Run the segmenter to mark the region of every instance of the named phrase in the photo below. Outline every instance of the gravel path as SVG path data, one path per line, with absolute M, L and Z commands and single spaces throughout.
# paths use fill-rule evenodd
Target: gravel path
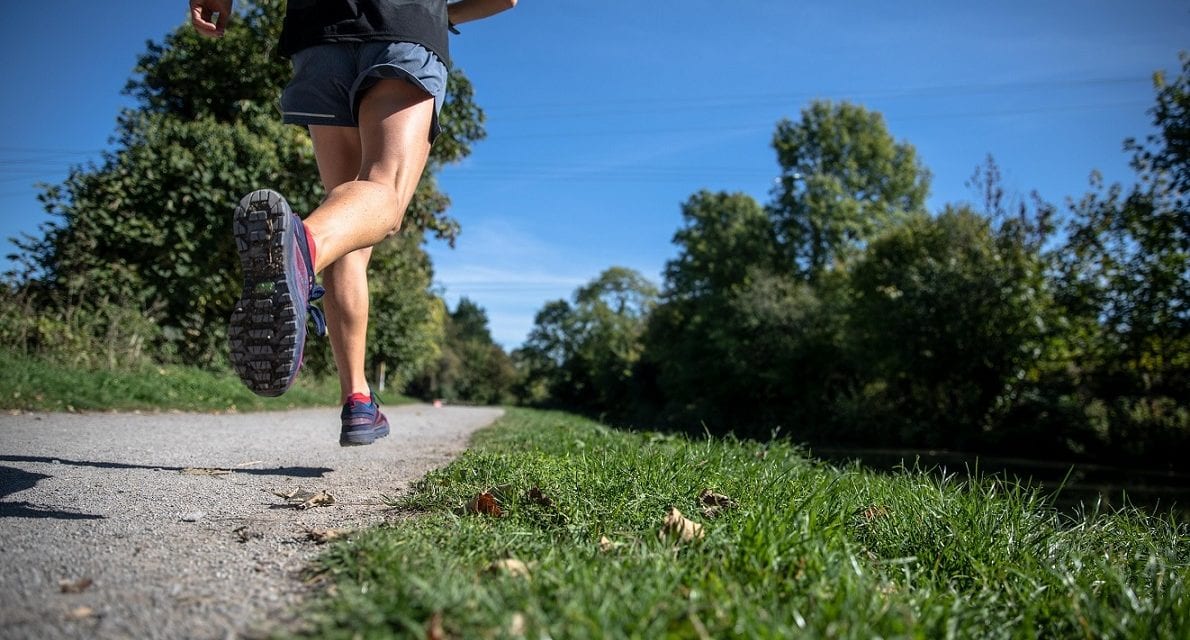
M 0 416 L 0 638 L 230 638 L 255 635 L 286 617 L 304 594 L 299 572 L 321 549 L 302 528 L 354 528 L 382 522 L 389 516 L 379 496 L 402 494 L 411 482 L 463 451 L 471 433 L 499 417 L 499 409 L 408 406 L 387 409 L 394 434 L 368 447 L 339 448 L 337 409 L 324 409 L 236 415 L 174 414 L 28 414 Z M 334 505 L 299 510 L 277 494 L 329 491 Z M 191 468 L 234 471 L 196 476 Z M 64 593 L 63 580 L 82 588 L 79 593 Z

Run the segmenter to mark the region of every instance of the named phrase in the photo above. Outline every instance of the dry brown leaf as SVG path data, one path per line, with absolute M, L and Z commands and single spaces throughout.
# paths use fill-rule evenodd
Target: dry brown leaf
M 685 518 L 677 508 L 670 507 L 658 535 L 659 540 L 686 543 L 703 538 L 705 534 L 702 525 Z
M 702 507 L 701 512 L 704 518 L 713 519 L 721 515 L 724 511 L 738 506 L 737 502 L 731 498 L 723 494 L 717 493 L 708 488 L 699 493 L 699 500 Z
M 70 620 L 82 620 L 97 617 L 95 612 L 91 607 L 81 606 L 71 610 L 71 611 L 66 614 L 66 618 Z
M 484 492 L 473 497 L 466 506 L 465 513 L 474 514 L 478 514 L 496 517 L 502 516 L 503 512 L 494 496 L 489 492 Z
M 443 627 L 443 613 L 439 611 L 433 614 L 427 623 L 426 634 L 427 640 L 447 640 L 448 637 Z
M 608 553 L 615 549 L 616 545 L 615 543 L 605 536 L 601 536 L 601 537 L 598 543 L 599 548 L 602 553 Z
M 554 503 L 552 499 L 545 495 L 539 487 L 533 486 L 525 495 L 525 500 L 531 503 L 550 508 L 554 507 Z
M 273 494 L 284 499 L 298 509 L 303 510 L 319 506 L 328 506 L 335 503 L 334 497 L 325 490 L 321 490 L 314 492 L 296 489 L 288 492 L 273 491 Z
M 319 491 L 319 492 L 310 497 L 297 506 L 298 509 L 304 510 L 319 506 L 328 506 L 335 503 L 334 497 L 326 491 Z
M 60 593 L 67 593 L 76 594 L 82 592 L 89 588 L 93 583 L 93 579 L 86 577 L 75 579 L 60 579 L 59 582 Z
M 311 527 L 303 527 L 308 539 L 319 544 L 323 544 L 346 537 L 349 532 L 344 529 L 335 529 L 333 528 L 327 529 Z
M 493 573 L 503 573 L 515 577 L 519 577 L 530 578 L 530 572 L 528 566 L 522 561 L 515 559 L 509 558 L 496 561 L 488 566 L 487 571 Z
M 737 502 L 726 495 L 717 493 L 708 488 L 702 491 L 699 495 L 700 504 L 707 507 L 714 506 L 724 509 L 733 508 L 739 505 Z

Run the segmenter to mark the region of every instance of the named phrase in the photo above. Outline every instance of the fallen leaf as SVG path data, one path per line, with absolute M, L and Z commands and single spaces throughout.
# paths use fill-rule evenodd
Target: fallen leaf
M 525 615 L 520 612 L 515 612 L 511 618 L 508 627 L 508 636 L 521 637 L 525 636 L 526 630 L 526 622 Z
M 75 594 L 83 592 L 93 584 L 93 579 L 85 577 L 76 579 L 60 579 L 59 584 L 60 592 Z
M 713 519 L 719 516 L 724 511 L 728 509 L 734 508 L 739 505 L 735 500 L 725 495 L 717 493 L 708 488 L 703 490 L 699 495 L 699 500 L 702 506 L 702 515 L 708 519 Z
M 554 507 L 554 503 L 552 499 L 545 495 L 539 487 L 533 486 L 525 495 L 525 500 L 531 503 L 550 508 Z
M 703 490 L 699 495 L 700 503 L 704 506 L 717 506 L 723 508 L 734 508 L 739 504 L 731 498 L 725 495 L 717 493 L 708 488 Z
M 601 536 L 601 537 L 598 543 L 599 548 L 602 553 L 608 553 L 614 550 L 617 545 L 605 536 Z
M 677 508 L 670 507 L 658 535 L 660 540 L 686 543 L 703 538 L 705 534 L 702 525 L 685 518 Z
M 233 471 L 229 469 L 213 468 L 191 467 L 187 467 L 180 470 L 180 474 L 185 475 L 201 475 L 214 476 L 229 475 Z
M 348 535 L 348 531 L 344 529 L 327 529 L 311 527 L 303 527 L 308 539 L 317 543 L 322 544 L 343 538 Z
M 303 510 L 319 506 L 328 506 L 334 504 L 335 500 L 333 496 L 324 490 L 313 492 L 297 489 L 287 492 L 273 491 L 273 494 L 284 499 L 298 509 Z
M 67 613 L 66 618 L 70 620 L 82 620 L 96 617 L 96 613 L 92 608 L 85 606 L 80 606 Z
M 443 627 L 443 613 L 439 611 L 433 614 L 427 624 L 426 634 L 427 640 L 445 640 L 448 638 Z
M 297 508 L 303 510 L 319 506 L 328 506 L 334 504 L 335 500 L 332 495 L 325 491 L 319 491 L 319 492 L 310 497 L 298 505 Z
M 504 573 L 511 576 L 529 578 L 530 574 L 528 566 L 522 561 L 510 558 L 496 561 L 488 566 L 487 571 L 493 573 Z
M 466 507 L 466 512 L 472 514 L 478 514 L 496 517 L 500 517 L 503 513 L 495 497 L 490 492 L 484 492 L 473 497 L 468 503 Z
M 200 520 L 205 517 L 206 513 L 202 511 L 195 511 L 182 514 L 180 514 L 179 519 L 184 522 L 196 522 Z

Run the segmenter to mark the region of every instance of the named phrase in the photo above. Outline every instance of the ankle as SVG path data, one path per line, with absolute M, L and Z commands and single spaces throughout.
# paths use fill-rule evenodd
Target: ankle
M 356 391 L 346 394 L 343 398 L 343 405 L 352 402 L 362 403 L 364 404 L 371 403 L 372 399 L 370 390 L 365 390 L 361 392 Z

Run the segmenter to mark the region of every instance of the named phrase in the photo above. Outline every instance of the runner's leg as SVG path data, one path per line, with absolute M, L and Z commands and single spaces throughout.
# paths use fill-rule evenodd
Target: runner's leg
M 398 228 L 420 178 L 429 152 L 428 134 L 433 112 L 433 98 L 403 80 L 381 80 L 365 94 L 360 106 L 360 128 L 310 126 L 315 153 L 327 198 L 305 221 L 316 243 L 316 271 L 322 270 L 328 328 L 344 403 L 350 393 L 369 393 L 365 369 L 367 322 L 369 305 L 366 270 L 372 247 Z
M 319 272 L 350 252 L 375 245 L 399 229 L 404 213 L 420 179 L 430 150 L 429 132 L 434 112 L 434 101 L 430 95 L 404 80 L 382 78 L 361 98 L 359 110 L 360 165 L 358 179 L 342 183 L 330 191 L 326 199 L 304 222 L 314 239 L 316 248 L 315 271 Z
M 351 252 L 325 268 L 322 274 L 322 282 L 326 290 L 323 303 L 328 323 L 328 333 L 341 387 L 341 403 L 345 403 L 351 393 L 369 394 L 365 370 L 367 325 L 369 304 L 367 277 L 367 266 L 371 251 L 371 247 Z M 330 193 L 337 187 L 358 177 L 361 152 L 358 128 L 353 127 L 311 126 L 310 130 L 322 183 L 326 192 Z

